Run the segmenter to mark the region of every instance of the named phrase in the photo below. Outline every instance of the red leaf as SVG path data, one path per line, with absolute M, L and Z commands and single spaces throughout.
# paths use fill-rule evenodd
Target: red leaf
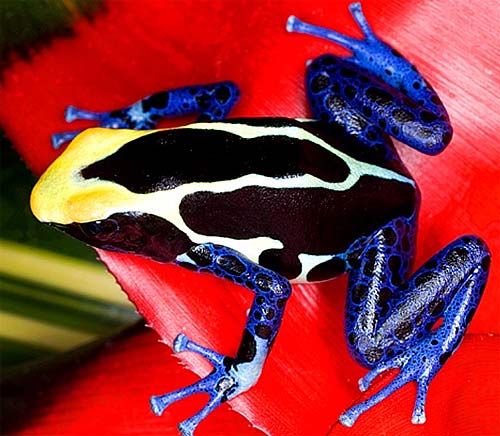
M 170 355 L 167 347 L 160 347 L 154 332 L 143 332 L 111 343 L 91 361 L 75 370 L 60 373 L 49 381 L 54 384 L 49 391 L 37 389 L 32 396 L 33 413 L 30 417 L 30 426 L 14 434 L 35 436 L 44 435 L 119 435 L 129 434 L 177 436 L 176 424 L 203 406 L 203 396 L 176 404 L 161 418 L 154 416 L 145 406 L 151 393 L 175 389 L 180 385 L 193 382 L 198 378 L 180 366 L 175 358 Z M 415 394 L 415 388 L 409 385 L 374 408 L 373 412 L 361 417 L 354 427 L 348 429 L 336 423 L 331 429 L 330 436 L 402 435 L 409 436 L 436 435 L 472 436 L 497 435 L 500 426 L 498 390 L 492 381 L 500 379 L 500 367 L 498 363 L 500 348 L 500 338 L 484 335 L 470 335 L 453 358 L 431 385 L 427 407 L 428 423 L 423 426 L 412 425 L 409 420 Z M 269 367 L 264 373 L 263 387 L 258 383 L 260 394 L 248 402 L 256 401 L 265 420 L 273 424 L 272 432 L 276 435 L 325 435 L 326 431 L 319 432 L 317 423 L 302 422 L 308 409 L 314 407 L 323 427 L 334 423 L 337 409 L 334 403 L 356 399 L 352 382 L 347 396 L 344 368 L 332 368 L 339 370 L 327 382 L 337 379 L 339 389 L 336 393 L 311 370 L 296 374 L 290 368 L 286 369 L 288 377 L 280 377 L 276 387 Z M 238 435 L 255 436 L 264 434 L 250 427 L 243 418 L 230 411 L 226 403 L 199 425 L 197 435 Z M 307 382 L 314 381 L 309 390 L 310 396 L 303 397 L 301 388 L 297 391 L 292 390 L 301 383 L 295 381 L 304 375 Z M 281 393 L 278 388 L 291 382 L 291 404 L 289 391 Z M 283 409 L 293 406 L 297 408 L 284 415 L 280 415 Z M 296 417 L 288 422 L 289 415 Z M 307 365 L 302 363 L 300 370 Z
M 124 106 L 157 90 L 224 79 L 237 80 L 243 94 L 233 116 L 307 116 L 302 79 L 305 61 L 327 51 L 338 51 L 327 42 L 300 35 L 288 35 L 283 28 L 289 14 L 347 33 L 359 34 L 347 12 L 347 1 L 314 2 L 232 3 L 216 0 L 184 2 L 109 2 L 107 12 L 97 16 L 94 22 L 79 22 L 76 37 L 57 41 L 34 57 L 32 63 L 17 62 L 6 73 L 1 95 L 0 119 L 5 130 L 32 169 L 39 174 L 59 154 L 50 149 L 49 134 L 69 129 L 63 120 L 63 109 L 68 103 L 97 111 Z M 450 148 L 438 157 L 428 157 L 402 146 L 400 152 L 423 192 L 417 264 L 425 260 L 451 240 L 464 233 L 477 233 L 489 243 L 494 256 L 489 284 L 470 330 L 477 333 L 500 333 L 499 294 L 500 275 L 495 260 L 500 248 L 498 203 L 500 102 L 497 97 L 500 79 L 495 33 L 500 26 L 499 16 L 493 2 L 410 2 L 372 0 L 362 3 L 366 14 L 376 32 L 416 63 L 437 90 L 448 108 L 456 133 Z M 341 412 L 358 399 L 356 380 L 364 371 L 349 358 L 342 336 L 344 279 L 330 284 L 295 287 L 280 334 L 258 386 L 231 403 L 255 424 L 274 434 L 325 434 Z M 220 280 L 134 257 L 100 252 L 100 256 L 156 331 L 168 343 L 181 329 L 204 344 L 228 355 L 236 351 L 251 294 Z M 485 434 L 498 423 L 499 376 L 492 376 L 492 366 L 499 358 L 489 346 L 479 354 L 483 336 L 477 337 L 460 349 L 434 381 L 429 392 L 428 425 L 412 426 L 409 419 L 414 399 L 413 387 L 405 388 L 367 414 L 349 431 L 336 426 L 331 433 L 380 434 L 399 432 L 406 434 Z M 151 426 L 147 409 L 146 396 L 185 385 L 179 378 L 173 386 L 161 366 L 153 366 L 167 347 L 148 348 L 147 360 L 123 379 L 120 408 L 110 390 L 94 408 L 108 414 L 115 432 L 160 432 Z M 85 401 L 81 397 L 72 404 L 74 428 L 88 428 Z M 192 369 L 207 371 L 207 365 L 188 353 L 180 356 Z M 151 386 L 133 386 L 135 377 L 154 377 Z M 118 409 L 141 410 L 138 415 L 119 415 Z M 479 409 L 477 388 L 486 399 Z M 95 372 L 90 378 L 105 379 L 105 372 Z M 221 417 L 221 411 L 207 420 L 209 425 Z M 75 392 L 83 388 L 76 379 L 73 385 Z M 132 350 L 122 358 L 134 359 Z M 461 367 L 461 358 L 472 364 Z M 169 421 L 174 414 L 168 411 L 165 420 Z M 468 383 L 470 372 L 476 384 Z

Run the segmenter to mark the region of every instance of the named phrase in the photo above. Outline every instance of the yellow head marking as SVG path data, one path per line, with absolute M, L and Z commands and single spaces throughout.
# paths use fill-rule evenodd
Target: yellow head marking
M 85 130 L 72 141 L 62 155 L 49 167 L 36 184 L 31 195 L 31 208 L 33 213 L 40 221 L 61 224 L 68 224 L 74 222 L 86 222 L 106 218 L 112 213 L 122 211 L 129 211 L 134 194 L 123 187 L 111 182 L 94 179 L 87 180 L 80 176 L 80 170 L 110 155 L 132 140 L 151 133 L 151 131 L 117 130 L 95 128 Z

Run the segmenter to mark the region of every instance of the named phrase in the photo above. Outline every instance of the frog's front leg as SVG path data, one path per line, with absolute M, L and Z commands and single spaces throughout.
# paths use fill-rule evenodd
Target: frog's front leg
M 359 416 L 408 382 L 415 381 L 418 388 L 412 423 L 425 423 L 425 401 L 429 383 L 459 345 L 477 307 L 485 285 L 489 269 L 490 255 L 484 242 L 475 236 L 465 236 L 456 240 L 434 256 L 406 281 L 408 251 L 404 254 L 411 242 L 407 236 L 413 232 L 412 223 L 398 220 L 375 233 L 359 254 L 359 247 L 351 261 L 349 276 L 349 295 L 346 307 L 346 332 L 351 352 L 358 362 L 373 369 L 360 382 L 360 390 L 366 390 L 374 378 L 387 369 L 399 368 L 400 372 L 390 383 L 363 403 L 356 405 L 339 417 L 342 424 L 351 426 Z M 438 328 L 433 328 L 441 317 L 443 322 Z
M 142 130 L 153 129 L 160 118 L 186 115 L 199 113 L 199 120 L 220 120 L 226 118 L 228 114 L 239 98 L 239 89 L 232 81 L 225 81 L 211 84 L 183 87 L 167 91 L 162 91 L 148 96 L 125 108 L 104 112 L 95 112 L 76 108 L 72 106 L 67 107 L 65 115 L 66 122 L 70 122 L 79 119 L 93 120 L 98 121 L 99 126 L 109 128 L 124 128 Z M 57 149 L 64 143 L 74 138 L 81 130 L 65 132 L 52 135 L 52 146 Z
M 193 247 L 186 253 L 178 257 L 176 262 L 182 266 L 202 272 L 208 272 L 243 285 L 254 292 L 255 296 L 236 357 L 226 357 L 193 342 L 181 334 L 174 340 L 174 352 L 193 351 L 208 359 L 214 368 L 211 374 L 192 385 L 174 392 L 151 398 L 151 408 L 159 416 L 171 403 L 196 393 L 207 393 L 211 398 L 202 410 L 179 425 L 179 429 L 183 435 L 191 435 L 201 420 L 222 403 L 246 391 L 256 383 L 260 375 L 262 368 L 279 329 L 287 300 L 291 292 L 291 287 L 287 279 L 276 273 L 250 261 L 235 251 L 224 247 L 211 244 L 201 244 Z

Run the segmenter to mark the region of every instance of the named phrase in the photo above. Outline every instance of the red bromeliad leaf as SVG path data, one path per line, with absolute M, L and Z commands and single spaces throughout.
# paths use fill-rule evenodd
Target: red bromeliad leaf
M 49 134 L 74 128 L 63 121 L 63 108 L 69 104 L 93 110 L 107 110 L 124 106 L 157 90 L 228 79 L 238 82 L 243 96 L 232 116 L 308 116 L 303 87 L 304 61 L 326 52 L 344 53 L 331 44 L 302 35 L 288 35 L 284 29 L 287 16 L 292 13 L 308 21 L 354 35 L 360 35 L 347 11 L 347 2 L 230 2 L 216 0 L 184 2 L 113 2 L 92 22 L 79 22 L 75 39 L 58 40 L 34 57 L 31 63 L 16 62 L 5 74 L 1 95 L 0 119 L 5 130 L 33 171 L 40 174 L 59 153 L 50 149 Z M 412 60 L 435 87 L 447 107 L 456 132 L 451 146 L 438 157 L 427 157 L 405 147 L 398 148 L 423 193 L 419 235 L 418 265 L 460 234 L 477 233 L 489 243 L 494 259 L 489 283 L 469 332 L 500 334 L 499 293 L 500 275 L 494 257 L 500 252 L 498 203 L 499 151 L 499 102 L 496 98 L 500 81 L 495 33 L 500 24 L 494 4 L 487 2 L 408 2 L 368 0 L 362 6 L 376 32 Z M 281 331 L 258 385 L 249 392 L 231 402 L 231 406 L 245 415 L 252 424 L 273 434 L 326 434 L 342 411 L 359 399 L 356 380 L 365 372 L 348 355 L 342 331 L 345 279 L 318 286 L 296 286 L 288 304 Z M 98 253 L 151 326 L 167 344 L 180 331 L 225 354 L 235 354 L 252 296 L 247 291 L 221 280 L 130 256 L 102 252 Z M 430 386 L 427 425 L 414 426 L 409 422 L 416 390 L 409 385 L 362 417 L 352 430 L 335 425 L 330 434 L 488 434 L 498 423 L 499 378 L 491 366 L 499 361 L 491 340 L 472 334 Z M 101 356 L 93 370 L 82 368 L 71 385 L 74 391 L 97 385 L 91 380 L 101 373 L 99 386 L 107 390 L 92 412 L 102 414 L 103 433 L 157 433 L 178 420 L 174 405 L 162 419 L 147 416 L 147 396 L 184 386 L 187 378 L 175 372 L 169 376 L 162 362 L 166 347 L 147 345 L 143 364 L 133 347 L 121 357 L 135 363 L 120 381 L 120 389 L 106 385 L 106 365 L 114 369 L 112 357 Z M 71 411 L 64 409 L 75 428 L 88 429 L 89 412 L 84 406 L 87 396 L 77 397 Z M 209 433 L 209 425 L 216 432 L 246 433 L 216 423 L 225 412 L 217 412 L 200 425 L 199 434 Z M 179 356 L 197 374 L 209 371 L 208 364 L 187 352 Z M 135 377 L 152 383 L 134 384 Z M 81 121 L 75 128 L 87 126 Z M 142 411 L 136 415 L 126 410 Z
M 72 371 L 59 372 L 48 381 L 55 384 L 50 391 L 39 391 L 32 396 L 31 405 L 34 409 L 29 421 L 30 425 L 15 434 L 32 436 L 51 435 L 122 435 L 129 434 L 178 436 L 176 424 L 202 406 L 205 398 L 201 396 L 174 404 L 162 418 L 155 417 L 145 406 L 151 391 L 156 392 L 158 388 L 169 390 L 177 388 L 179 384 L 195 382 L 197 377 L 179 365 L 169 353 L 167 347 L 159 347 L 156 333 L 143 332 L 134 336 L 117 340 L 86 364 Z M 415 387 L 409 386 L 394 394 L 393 398 L 378 405 L 373 412 L 361 417 L 354 427 L 346 428 L 338 424 L 332 426 L 329 436 L 402 435 L 408 436 L 437 435 L 471 436 L 498 435 L 499 417 L 492 412 L 498 404 L 498 391 L 494 384 L 484 380 L 498 380 L 500 373 L 498 362 L 500 343 L 498 338 L 485 335 L 470 335 L 464 340 L 462 351 L 453 358 L 432 384 L 428 404 L 429 421 L 424 427 L 408 424 Z M 298 436 L 307 435 L 325 435 L 326 431 L 318 432 L 318 425 L 313 423 L 310 427 L 302 423 L 296 429 L 290 426 L 305 415 L 300 406 L 314 401 L 316 407 L 316 416 L 324 423 L 333 416 L 330 405 L 355 397 L 346 395 L 341 386 L 329 401 L 319 401 L 318 397 L 325 397 L 315 380 L 315 396 L 294 399 L 299 407 L 293 412 L 297 417 L 291 423 L 287 422 L 288 415 L 281 415 L 282 410 L 291 405 L 287 393 L 274 392 L 273 397 L 257 400 L 258 407 L 264 415 L 263 420 L 273 424 L 273 434 Z M 223 405 L 199 426 L 197 435 L 235 435 L 256 436 L 264 434 L 249 425 L 246 420 Z M 294 374 L 288 378 L 295 396 L 308 394 L 307 384 L 297 381 L 302 378 Z M 302 373 L 306 381 L 313 379 L 314 375 Z M 467 389 L 475 392 L 467 394 Z

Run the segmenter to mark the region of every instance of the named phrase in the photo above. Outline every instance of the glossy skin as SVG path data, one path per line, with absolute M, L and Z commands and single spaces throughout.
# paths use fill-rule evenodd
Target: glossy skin
M 227 357 L 199 346 L 181 334 L 174 342 L 174 351 L 194 351 L 206 357 L 214 366 L 214 372 L 194 385 L 150 400 L 154 412 L 159 414 L 174 401 L 202 391 L 210 395 L 209 403 L 196 415 L 180 424 L 181 433 L 191 435 L 199 422 L 222 402 L 232 398 L 255 385 L 277 333 L 291 288 L 289 281 L 324 281 L 346 272 L 350 276 L 346 311 L 346 335 L 353 358 L 372 370 L 359 382 L 364 391 L 378 374 L 390 368 L 401 368 L 395 379 L 372 398 L 347 410 L 339 419 L 345 425 L 352 426 L 359 415 L 411 380 L 417 382 L 418 390 L 412 422 L 425 422 L 424 404 L 429 382 L 459 345 L 485 286 L 489 265 L 487 246 L 476 236 L 465 236 L 449 244 L 411 276 L 419 198 L 418 190 L 397 155 L 388 134 L 427 154 L 439 153 L 451 139 L 451 127 L 445 110 L 434 91 L 409 62 L 373 34 L 356 3 L 350 9 L 366 38 L 361 41 L 290 18 L 286 29 L 325 37 L 352 50 L 353 57 L 320 56 L 307 67 L 306 85 L 314 117 L 321 122 L 308 122 L 280 119 L 232 120 L 228 122 L 190 125 L 185 128 L 141 133 L 83 133 L 37 185 L 32 196 L 32 209 L 39 219 L 54 225 L 96 247 L 128 252 L 218 275 L 250 289 L 255 295 L 237 356 Z M 221 120 L 238 99 L 238 90 L 231 81 L 158 93 L 121 110 L 100 114 L 70 108 L 69 119 L 80 117 L 98 119 L 104 127 L 151 128 L 159 117 L 199 112 L 203 120 Z M 150 204 L 171 204 L 176 189 L 189 189 L 194 182 L 206 184 L 183 195 L 177 206 L 163 215 Z M 176 146 L 176 163 L 161 157 Z M 59 145 L 75 133 L 55 135 L 54 144 Z M 54 193 L 54 179 L 65 186 L 64 193 Z M 439 317 L 444 320 L 438 328 L 432 329 Z M 187 226 L 183 229 L 174 211 Z M 70 215 L 67 204 L 74 208 Z

